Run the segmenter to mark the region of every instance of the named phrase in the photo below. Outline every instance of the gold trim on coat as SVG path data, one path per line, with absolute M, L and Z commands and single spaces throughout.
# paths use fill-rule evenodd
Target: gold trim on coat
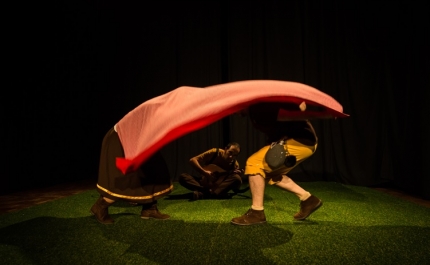
M 142 200 L 149 199 L 167 192 L 173 190 L 173 184 L 168 188 L 159 192 L 155 193 L 151 195 L 145 196 L 130 196 L 117 194 L 110 191 L 102 187 L 98 184 L 97 183 L 97 187 L 101 190 L 113 196 L 124 199 L 138 200 Z

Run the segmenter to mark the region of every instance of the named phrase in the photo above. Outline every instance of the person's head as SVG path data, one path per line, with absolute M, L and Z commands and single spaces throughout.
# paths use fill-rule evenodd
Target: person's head
M 223 156 L 224 158 L 225 159 L 230 162 L 236 160 L 236 159 L 240 152 L 240 146 L 238 143 L 234 142 L 230 142 L 225 148 L 225 151 Z

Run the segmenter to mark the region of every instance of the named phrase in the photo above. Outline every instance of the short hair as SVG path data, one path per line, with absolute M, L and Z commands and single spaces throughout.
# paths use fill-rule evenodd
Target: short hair
M 227 144 L 226 149 L 228 149 L 232 146 L 236 146 L 239 150 L 240 153 L 241 148 L 239 143 L 235 142 L 231 142 Z

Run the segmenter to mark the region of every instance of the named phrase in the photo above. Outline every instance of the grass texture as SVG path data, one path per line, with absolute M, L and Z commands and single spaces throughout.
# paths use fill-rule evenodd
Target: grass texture
M 350 264 L 430 264 L 430 209 L 365 187 L 359 187 L 330 182 L 306 182 L 299 184 L 324 201 L 323 206 L 305 221 L 293 221 L 292 215 L 298 210 L 299 201 L 295 196 L 274 186 L 266 186 L 265 211 L 268 224 L 251 226 L 237 226 L 230 224 L 230 220 L 245 213 L 251 204 L 250 192 L 235 196 L 231 199 L 190 201 L 191 193 L 176 183 L 174 192 L 158 201 L 160 211 L 171 215 L 170 220 L 144 220 L 140 218 L 140 207 L 123 202 L 117 202 L 109 208 L 110 215 L 115 219 L 115 225 L 100 225 L 88 211 L 98 197 L 98 192 L 92 190 L 11 213 L 0 215 L 0 264 L 6 264 L 167 264 Z

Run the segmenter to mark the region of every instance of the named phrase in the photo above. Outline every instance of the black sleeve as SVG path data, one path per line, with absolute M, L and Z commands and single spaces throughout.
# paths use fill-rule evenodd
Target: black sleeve
M 307 145 L 314 145 L 317 139 L 312 128 L 308 121 L 277 121 L 279 109 L 296 110 L 300 110 L 298 105 L 291 103 L 262 103 L 249 106 L 248 113 L 254 127 L 258 130 L 267 135 L 267 143 L 269 143 L 277 141 L 284 137 L 292 138 Z

